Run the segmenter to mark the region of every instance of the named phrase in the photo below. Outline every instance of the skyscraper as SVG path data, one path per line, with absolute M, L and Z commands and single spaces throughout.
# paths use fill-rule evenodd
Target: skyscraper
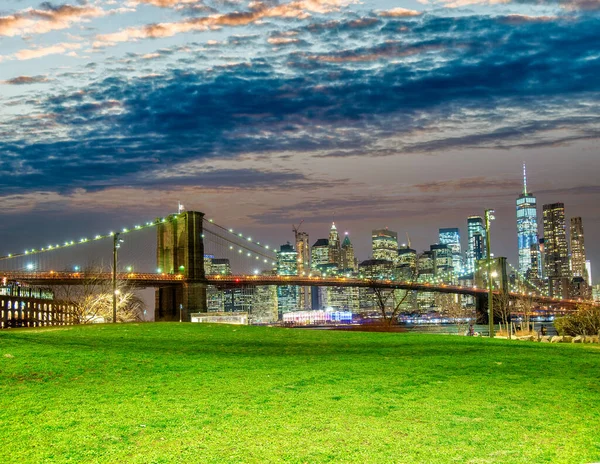
M 526 167 L 524 163 L 523 168 L 523 191 L 516 200 L 516 209 L 519 263 L 519 270 L 521 274 L 527 275 L 532 266 L 532 245 L 538 245 L 537 212 L 536 197 L 527 191 Z
M 582 277 L 589 284 L 586 266 L 586 257 L 584 243 L 584 234 L 582 222 L 582 217 L 573 217 L 570 221 L 570 233 L 571 255 L 571 269 L 573 277 Z
M 335 264 L 339 268 L 341 264 L 341 252 L 339 236 L 337 229 L 333 221 L 329 234 L 329 244 L 328 242 L 329 250 L 329 263 Z
M 310 258 L 309 235 L 305 232 L 299 232 L 295 229 L 296 235 L 297 269 L 298 275 L 305 275 L 309 274 L 311 270 L 310 263 Z M 308 310 L 312 308 L 311 297 L 311 287 L 305 286 L 301 286 L 299 289 L 299 296 L 300 308 Z
M 467 221 L 468 231 L 467 267 L 468 273 L 473 273 L 475 269 L 475 265 L 477 261 L 486 257 L 485 251 L 486 247 L 485 237 L 486 235 L 484 221 L 481 216 L 470 216 Z
M 445 282 L 452 282 L 453 266 L 453 255 L 452 250 L 449 245 L 443 244 L 435 244 L 430 246 L 430 250 L 433 256 L 434 264 L 434 272 L 436 276 L 442 276 Z
M 285 245 L 281 245 L 280 250 L 277 254 L 277 275 L 297 275 L 298 256 L 297 252 L 289 242 Z M 298 286 L 287 285 L 289 286 L 277 286 L 277 295 L 279 319 L 281 319 L 283 314 L 287 312 L 298 310 L 299 290 Z
M 311 266 L 313 270 L 317 269 L 322 265 L 330 263 L 329 256 L 329 239 L 318 239 L 313 245 L 311 251 Z
M 395 263 L 397 262 L 398 252 L 398 243 L 397 232 L 391 231 L 387 229 L 378 229 L 372 231 L 372 238 L 373 260 L 386 260 Z
M 304 232 L 298 232 L 296 235 L 296 241 L 297 263 L 297 267 L 298 275 L 302 275 L 303 271 L 306 273 L 310 271 L 310 256 L 309 237 L 308 233 Z
M 457 228 L 439 228 L 439 243 L 444 245 L 448 245 L 452 252 L 452 263 L 453 269 L 455 273 L 459 273 L 462 269 L 462 259 L 460 237 L 460 230 Z
M 356 272 L 358 268 L 353 246 L 349 238 L 348 233 L 346 233 L 343 242 L 341 246 L 341 268 L 345 271 L 349 271 Z
M 548 280 L 549 292 L 552 297 L 567 297 L 569 293 L 568 291 L 570 275 L 569 268 L 568 249 L 566 237 L 565 212 L 563 203 L 543 204 L 544 249 L 544 259 L 545 276 Z

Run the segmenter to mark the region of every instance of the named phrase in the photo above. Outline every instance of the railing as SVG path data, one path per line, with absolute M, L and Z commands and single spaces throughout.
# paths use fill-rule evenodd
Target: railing
M 274 276 L 252 275 L 208 275 L 203 282 L 218 286 L 228 286 L 247 285 L 252 286 L 263 285 L 326 286 L 373 288 L 398 289 L 431 292 L 470 295 L 474 296 L 487 294 L 487 289 L 483 288 L 430 283 L 426 282 L 400 281 L 389 279 L 381 279 L 355 278 L 338 276 L 334 277 L 310 276 Z M 93 280 L 112 280 L 112 272 L 96 273 L 47 271 L 40 272 L 0 271 L 0 276 L 6 280 L 36 283 L 55 284 L 78 284 Z M 143 286 L 150 286 L 163 284 L 182 284 L 188 281 L 183 274 L 118 272 L 117 280 L 126 281 Z M 580 299 L 564 299 L 541 296 L 534 296 L 535 301 L 544 304 L 560 304 L 572 306 L 584 302 Z M 525 297 L 522 293 L 510 292 L 509 296 L 514 299 Z M 599 303 L 586 301 L 597 305 Z

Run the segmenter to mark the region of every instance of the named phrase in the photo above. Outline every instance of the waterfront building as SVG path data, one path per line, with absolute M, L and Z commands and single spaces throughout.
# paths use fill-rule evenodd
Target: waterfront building
M 518 238 L 518 254 L 519 272 L 523 275 L 528 275 L 532 265 L 532 246 L 537 246 L 538 242 L 537 213 L 537 208 L 536 197 L 527 190 L 527 184 L 526 167 L 524 163 L 523 168 L 523 191 L 519 196 L 516 201 L 517 234 Z M 537 277 L 542 277 L 539 273 Z M 540 266 L 535 266 L 539 269 Z
M 311 269 L 316 270 L 320 265 L 329 264 L 329 239 L 318 239 L 313 245 L 311 251 Z
M 543 204 L 544 251 L 545 263 L 544 261 L 545 276 L 547 280 L 550 296 L 567 298 L 569 294 L 569 286 L 570 276 L 568 250 L 566 235 L 565 212 L 563 203 Z
M 257 286 L 254 292 L 254 296 L 252 304 L 251 323 L 256 324 L 266 324 L 276 322 L 278 319 L 278 310 L 277 287 L 272 285 L 270 286 Z M 263 271 L 261 275 L 265 276 L 276 275 L 275 271 L 270 270 L 268 271 Z
M 277 254 L 277 275 L 282 276 L 288 276 L 297 275 L 298 257 L 297 252 L 289 242 L 281 246 Z M 297 310 L 299 305 L 299 286 L 289 285 L 285 286 L 277 286 L 278 320 L 287 312 Z
M 395 263 L 397 259 L 398 241 L 397 232 L 391 231 L 386 228 L 384 229 L 377 229 L 372 231 L 372 256 L 373 260 L 386 260 Z
M 462 270 L 462 256 L 460 238 L 460 230 L 457 228 L 439 228 L 439 243 L 441 244 L 448 245 L 452 252 L 452 263 L 453 269 L 455 273 L 460 273 Z
M 320 308 L 328 310 L 338 310 L 349 311 L 353 313 L 359 313 L 359 289 L 356 287 L 321 287 L 319 304 Z
M 341 250 L 339 236 L 337 229 L 333 221 L 329 234 L 328 246 L 329 248 L 329 263 L 335 264 L 339 268 L 341 265 Z
M 466 264 L 467 272 L 474 273 L 476 261 L 486 258 L 486 232 L 483 218 L 480 216 L 470 216 L 467 221 L 468 239 L 468 244 Z

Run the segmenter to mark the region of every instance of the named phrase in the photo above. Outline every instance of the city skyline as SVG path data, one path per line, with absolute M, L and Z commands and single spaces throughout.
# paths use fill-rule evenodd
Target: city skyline
M 584 218 L 587 256 L 597 276 L 600 251 L 594 240 L 600 233 L 598 136 L 600 132 L 598 33 L 600 22 L 597 2 L 492 2 L 307 0 L 271 2 L 107 0 L 44 2 L 5 0 L 0 8 L 0 109 L 1 234 L 3 253 L 110 229 L 175 211 L 178 202 L 277 246 L 295 240 L 290 227 L 303 219 L 311 243 L 326 236 L 334 216 L 341 236 L 348 229 L 357 258 L 370 256 L 371 230 L 388 227 L 403 237 L 407 231 L 419 252 L 438 242 L 438 229 L 460 227 L 463 253 L 466 249 L 466 218 L 493 207 L 498 218 L 492 225 L 492 250 L 517 265 L 515 199 L 521 190 L 521 164 L 528 163 L 528 188 L 538 200 L 538 234 L 542 205 L 564 202 L 567 216 Z

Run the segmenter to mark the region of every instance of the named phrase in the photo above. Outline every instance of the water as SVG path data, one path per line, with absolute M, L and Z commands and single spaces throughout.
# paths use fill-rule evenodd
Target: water
M 414 324 L 406 323 L 399 326 L 405 329 L 409 332 L 421 333 L 444 334 L 457 334 L 460 328 L 461 332 L 461 335 L 465 335 L 468 325 L 446 324 Z M 542 325 L 544 325 L 546 329 L 546 335 L 552 336 L 557 335 L 556 329 L 551 322 L 534 322 L 534 332 L 536 333 L 540 330 Z M 488 325 L 474 325 L 474 330 L 475 332 L 485 336 L 489 335 L 489 329 Z M 495 331 L 499 331 L 499 326 L 495 325 Z

